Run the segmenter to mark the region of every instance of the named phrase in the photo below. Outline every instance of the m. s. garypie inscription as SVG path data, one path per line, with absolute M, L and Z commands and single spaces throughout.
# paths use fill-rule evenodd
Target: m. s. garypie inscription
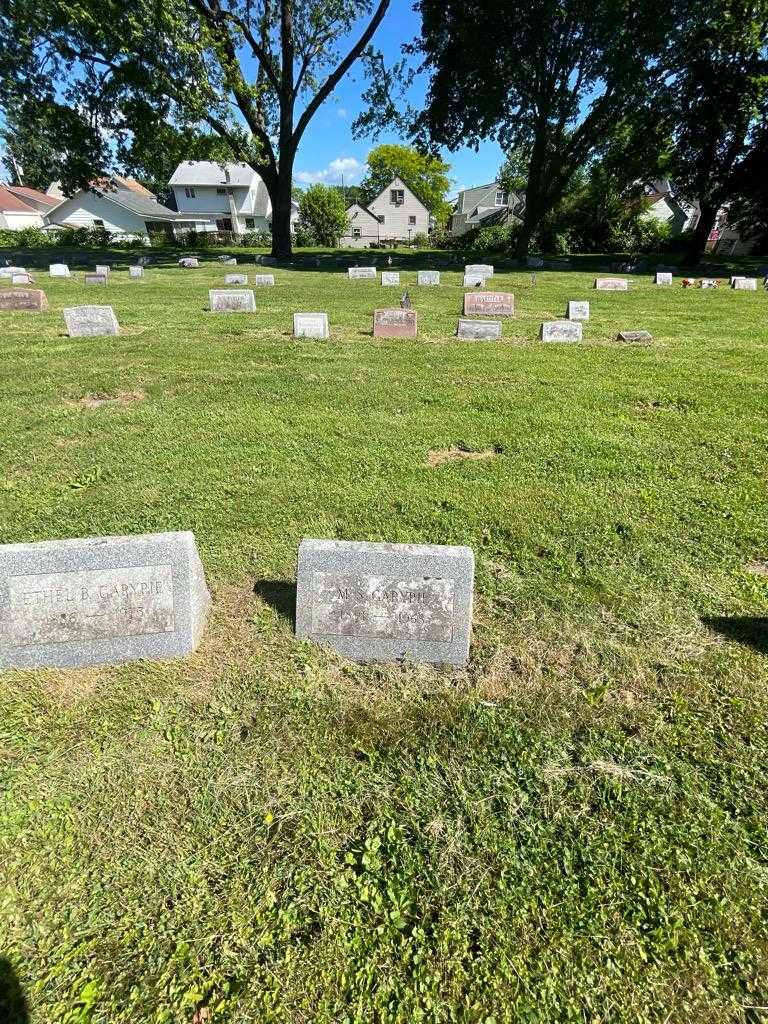
M 400 580 L 396 578 L 361 574 L 342 574 L 315 572 L 312 577 L 312 633 L 323 635 L 419 640 L 449 643 L 453 637 L 454 581 L 449 579 Z
M 173 575 L 170 564 L 52 573 L 20 574 L 6 578 L 6 594 L 0 596 L 0 645 L 11 647 L 45 644 L 60 644 L 86 640 L 107 640 L 117 637 L 130 637 L 174 631 Z

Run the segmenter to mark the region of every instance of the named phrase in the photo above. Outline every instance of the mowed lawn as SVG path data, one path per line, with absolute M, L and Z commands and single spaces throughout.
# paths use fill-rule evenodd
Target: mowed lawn
M 633 276 L 629 294 L 593 291 L 594 272 L 497 274 L 493 287 L 514 292 L 517 310 L 498 343 L 455 339 L 463 292 L 460 273 L 443 271 L 443 287 L 417 289 L 415 269 L 404 271 L 400 290 L 330 271 L 272 268 L 277 286 L 256 289 L 256 315 L 210 314 L 206 294 L 234 270 L 208 260 L 199 269 L 149 268 L 143 281 L 129 281 L 125 261 L 104 289 L 36 274 L 51 303 L 47 314 L 0 314 L 0 542 L 190 529 L 196 537 L 215 602 L 199 651 L 185 662 L 0 674 L 0 893 L 1 1019 L 62 1024 L 413 1024 L 758 1022 L 768 1018 L 768 294 L 655 287 L 650 276 Z M 466 671 L 414 666 L 359 666 L 293 637 L 291 616 L 297 545 L 305 537 L 470 545 L 478 559 L 472 659 Z M 81 303 L 113 304 L 123 331 L 118 338 L 67 338 L 61 309 Z M 372 338 L 372 310 L 397 304 L 406 286 L 420 317 L 416 341 Z M 580 345 L 538 343 L 540 321 L 564 316 L 567 299 L 589 299 L 593 311 Z M 328 311 L 330 341 L 292 339 L 293 311 Z M 617 330 L 650 330 L 649 347 L 616 344 Z

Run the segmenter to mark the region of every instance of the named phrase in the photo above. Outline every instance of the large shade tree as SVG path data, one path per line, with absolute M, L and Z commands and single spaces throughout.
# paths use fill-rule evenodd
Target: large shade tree
M 59 147 L 70 158 L 63 161 L 62 174 L 66 186 L 76 187 L 108 169 L 116 147 L 133 148 L 134 162 L 141 162 L 134 140 L 152 136 L 146 125 L 162 125 L 164 131 L 211 133 L 222 142 L 230 158 L 250 163 L 263 179 L 273 207 L 273 254 L 290 254 L 291 188 L 296 151 L 314 115 L 359 58 L 370 53 L 371 43 L 391 0 L 162 0 L 88 0 L 8 0 L 0 6 L 0 102 L 23 109 L 24 122 L 55 133 L 56 113 L 62 113 L 57 134 Z
M 367 158 L 367 173 L 360 186 L 366 203 L 372 202 L 390 183 L 394 177 L 398 177 L 413 191 L 439 223 L 445 223 L 450 215 L 450 206 L 446 198 L 451 186 L 449 177 L 450 165 L 435 155 L 422 153 L 410 146 L 395 144 L 382 144 L 372 149 Z
M 418 0 L 423 25 L 419 47 L 430 79 L 426 106 L 414 127 L 422 143 L 454 149 L 490 138 L 526 155 L 525 214 L 519 237 L 519 255 L 524 255 L 544 218 L 559 203 L 573 178 L 632 114 L 642 96 L 653 87 L 659 52 L 664 48 L 675 15 L 669 3 L 654 0 L 542 0 L 536 3 L 511 3 L 500 10 L 497 0 Z

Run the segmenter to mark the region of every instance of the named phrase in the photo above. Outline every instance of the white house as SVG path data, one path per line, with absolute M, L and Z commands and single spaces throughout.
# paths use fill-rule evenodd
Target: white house
M 101 227 L 128 240 L 144 238 L 155 232 L 187 229 L 191 226 L 184 216 L 160 204 L 150 192 L 131 179 L 115 176 L 109 179 L 96 181 L 87 189 L 81 189 L 69 198 L 61 198 L 46 216 L 46 223 L 60 226 L 92 228 Z
M 647 183 L 643 190 L 644 197 L 649 204 L 643 216 L 659 220 L 669 225 L 673 236 L 677 236 L 685 231 L 693 229 L 698 221 L 700 212 L 698 204 L 690 202 L 677 193 L 669 179 L 664 179 Z
M 525 207 L 525 195 L 507 191 L 497 180 L 484 185 L 464 190 L 458 193 L 454 210 L 449 222 L 449 232 L 453 235 L 462 235 L 475 228 L 482 226 L 505 225 L 521 220 Z
M 241 234 L 252 231 L 271 231 L 272 211 L 271 202 L 264 182 L 249 165 L 242 163 L 221 164 L 209 161 L 184 161 L 177 166 L 170 180 L 177 209 L 197 231 L 226 231 Z M 291 224 L 293 230 L 298 216 L 298 203 L 292 202 Z
M 44 224 L 44 215 L 39 209 L 26 199 L 17 194 L 16 188 L 0 185 L 0 229 L 11 230 L 19 230 L 31 227 L 41 228 Z
M 422 202 L 399 177 L 395 177 L 385 189 L 366 207 L 354 204 L 348 208 L 347 215 L 350 224 L 349 232 L 340 239 L 340 246 L 347 248 L 363 248 L 386 241 L 410 242 L 417 234 L 427 235 L 430 227 L 430 214 Z

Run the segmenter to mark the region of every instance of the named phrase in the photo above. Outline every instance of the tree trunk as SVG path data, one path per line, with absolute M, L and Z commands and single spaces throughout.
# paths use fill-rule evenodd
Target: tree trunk
M 700 216 L 696 226 L 686 254 L 686 264 L 696 266 L 705 254 L 707 242 L 716 222 L 719 204 L 705 201 L 700 203 Z
M 289 258 L 292 254 L 291 218 L 292 186 L 292 177 L 291 172 L 284 174 L 282 166 L 274 188 L 270 195 L 272 206 L 272 256 L 278 258 Z

